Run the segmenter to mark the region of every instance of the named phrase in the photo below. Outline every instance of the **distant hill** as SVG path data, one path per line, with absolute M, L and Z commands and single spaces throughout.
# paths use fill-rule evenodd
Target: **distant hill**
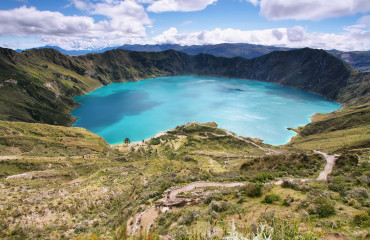
M 239 44 L 232 44 L 224 43 L 226 44 L 206 45 L 201 45 L 183 46 L 175 44 L 153 45 L 124 45 L 117 48 L 126 50 L 137 51 L 144 51 L 151 52 L 162 51 L 171 49 L 182 52 L 192 55 L 196 55 L 202 53 L 210 54 L 215 56 L 232 58 L 233 57 L 242 57 L 250 59 L 264 55 L 274 51 L 282 51 L 293 50 L 290 48 L 276 47 L 241 43 Z
M 83 55 L 91 53 L 103 53 L 103 52 L 115 49 L 120 49 L 134 51 L 157 52 L 171 49 L 192 55 L 196 55 L 202 53 L 210 54 L 215 56 L 232 58 L 238 56 L 250 59 L 264 55 L 274 51 L 286 51 L 293 50 L 292 48 L 258 45 L 242 43 L 223 43 L 225 44 L 205 45 L 201 45 L 183 46 L 176 44 L 146 45 L 125 45 L 100 49 L 90 50 L 66 50 L 56 46 L 47 46 L 38 48 L 36 49 L 51 48 L 55 49 L 65 54 L 73 56 L 79 55 Z M 327 50 L 327 52 L 344 61 L 353 68 L 362 71 L 370 71 L 370 51 L 358 51 L 346 52 L 335 50 Z M 19 48 L 17 52 L 23 52 Z
M 357 51 L 345 52 L 334 50 L 327 51 L 334 56 L 343 60 L 344 61 L 349 65 L 354 68 L 361 71 L 365 71 L 369 72 L 370 70 L 370 51 Z

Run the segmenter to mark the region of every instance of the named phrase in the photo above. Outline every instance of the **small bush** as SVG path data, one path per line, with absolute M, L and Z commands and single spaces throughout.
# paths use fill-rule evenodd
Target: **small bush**
M 187 156 L 185 156 L 183 160 L 183 161 L 188 162 L 198 163 L 199 162 L 191 157 Z
M 271 173 L 263 172 L 258 172 L 255 176 L 253 180 L 253 182 L 259 183 L 263 183 L 274 179 L 273 175 L 269 174 Z
M 224 201 L 220 202 L 212 201 L 210 205 L 209 206 L 210 210 L 213 211 L 217 212 L 221 212 L 225 211 L 229 209 L 230 205 L 229 203 Z
M 266 195 L 263 201 L 261 202 L 270 204 L 272 203 L 280 200 L 280 196 L 275 194 L 266 194 Z
M 208 204 L 212 202 L 213 201 L 218 201 L 222 200 L 223 196 L 221 192 L 220 191 L 216 191 L 208 195 L 205 199 L 205 203 Z
M 188 229 L 186 226 L 182 225 L 179 226 L 177 226 L 171 231 L 171 235 L 175 238 L 173 239 L 182 240 L 187 240 L 188 238 L 188 233 L 187 235 Z
M 363 227 L 370 227 L 370 218 L 368 213 L 366 212 L 361 212 L 354 214 L 353 218 L 353 222 L 356 226 Z
M 247 185 L 243 188 L 243 189 L 245 193 L 248 197 L 258 197 L 262 196 L 262 185 L 260 184 L 249 184 Z
M 294 181 L 284 180 L 281 186 L 284 188 L 289 188 L 294 190 L 298 190 L 299 188 L 299 183 L 298 183 Z
M 345 193 L 347 201 L 349 201 L 350 198 L 355 199 L 360 202 L 366 202 L 366 198 L 367 200 L 369 197 L 368 191 L 364 188 L 362 187 L 356 187 L 352 189 Z
M 195 210 L 188 210 L 190 211 L 186 211 L 182 216 L 179 221 L 181 223 L 179 224 L 189 225 L 198 219 L 200 215 L 200 212 Z
M 159 145 L 160 143 L 160 139 L 158 138 L 152 138 L 149 143 L 151 145 Z
M 356 166 L 358 163 L 358 156 L 353 154 L 344 154 L 337 158 L 335 163 L 336 167 L 354 166 Z
M 269 223 L 269 224 L 273 223 L 273 222 L 275 218 L 275 210 L 269 210 L 271 211 L 267 211 L 262 213 L 261 214 L 259 218 L 259 222 L 260 221 L 264 223 Z
M 337 177 L 335 178 L 330 182 L 328 187 L 329 187 L 330 190 L 338 192 L 342 194 L 344 192 L 345 188 L 345 184 L 342 178 L 341 177 Z
M 325 198 L 318 198 L 316 199 L 315 200 L 315 208 L 316 212 L 321 218 L 328 217 L 335 214 L 335 210 L 334 203 L 331 201 Z
M 355 208 L 360 208 L 361 206 L 361 204 L 355 199 L 351 198 L 348 202 L 349 207 L 350 206 L 353 206 Z

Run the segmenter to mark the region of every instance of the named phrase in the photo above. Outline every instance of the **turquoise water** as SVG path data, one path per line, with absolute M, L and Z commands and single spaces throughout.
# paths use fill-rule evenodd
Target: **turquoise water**
M 178 76 L 174 77 L 162 77 L 144 80 L 138 82 L 116 83 L 99 88 L 85 95 L 73 99 L 83 105 L 70 113 L 78 119 L 73 126 L 83 127 L 103 137 L 111 144 L 121 143 L 127 136 L 132 141 L 139 141 L 152 137 L 158 132 L 174 128 L 192 121 L 203 123 L 213 121 L 221 128 L 229 130 L 243 136 L 263 139 L 265 143 L 276 145 L 287 143 L 295 133 L 285 128 L 290 127 L 295 128 L 310 122 L 310 116 L 315 113 L 327 113 L 340 108 L 339 104 L 325 100 L 322 96 L 274 84 L 251 80 L 192 76 Z

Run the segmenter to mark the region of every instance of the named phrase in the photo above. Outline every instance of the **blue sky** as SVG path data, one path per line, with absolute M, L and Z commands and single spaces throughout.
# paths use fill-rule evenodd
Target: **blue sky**
M 67 49 L 85 49 L 100 48 L 130 44 L 158 44 L 171 43 L 185 45 L 215 44 L 227 42 L 232 43 L 240 42 L 256 44 L 293 47 L 307 47 L 346 50 L 370 50 L 370 0 L 332 0 L 328 1 L 320 0 L 60 0 L 56 1 L 46 0 L 0 0 L 0 46 L 12 48 L 27 48 L 48 45 L 54 45 Z

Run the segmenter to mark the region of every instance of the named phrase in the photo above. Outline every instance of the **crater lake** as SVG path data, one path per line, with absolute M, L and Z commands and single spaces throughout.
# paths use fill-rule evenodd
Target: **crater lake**
M 82 105 L 72 111 L 72 115 L 78 118 L 72 126 L 77 127 L 83 127 L 101 136 L 110 144 L 122 143 L 127 136 L 133 142 L 153 137 L 158 132 L 168 130 L 193 121 L 202 123 L 209 122 L 216 122 L 220 128 L 226 129 L 244 137 L 261 138 L 266 144 L 279 145 L 287 143 L 296 133 L 287 129 L 305 125 L 310 122 L 310 116 L 316 113 L 327 113 L 341 108 L 338 103 L 326 100 L 323 96 L 275 84 L 252 80 L 196 76 L 172 76 L 147 79 L 136 82 L 116 83 L 101 87 L 85 95 L 73 98 Z

